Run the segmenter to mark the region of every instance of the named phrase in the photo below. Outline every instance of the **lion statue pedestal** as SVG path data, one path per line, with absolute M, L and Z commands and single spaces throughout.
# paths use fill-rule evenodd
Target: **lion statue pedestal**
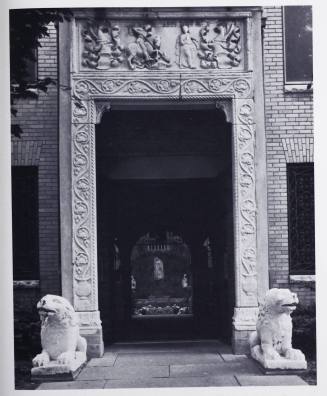
M 282 370 L 303 370 L 307 368 L 307 363 L 304 355 L 300 350 L 292 348 L 292 322 L 291 313 L 295 310 L 298 303 L 298 299 L 296 294 L 287 289 L 279 289 L 275 288 L 269 290 L 266 294 L 264 304 L 260 307 L 259 314 L 256 326 L 256 331 L 251 334 L 249 339 L 251 351 L 251 356 L 261 364 L 267 373 Z
M 85 364 L 86 360 L 87 341 L 79 335 L 79 327 L 77 315 L 74 309 L 66 299 L 60 296 L 52 295 L 47 295 L 38 302 L 37 307 L 41 321 L 41 338 L 42 352 L 34 357 L 32 362 L 34 366 L 31 371 L 32 381 L 44 381 L 48 380 L 55 381 L 63 381 L 75 379 Z

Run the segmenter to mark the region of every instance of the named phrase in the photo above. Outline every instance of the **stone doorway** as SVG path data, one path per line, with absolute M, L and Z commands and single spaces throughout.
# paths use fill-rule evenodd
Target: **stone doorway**
M 60 53 L 60 83 L 73 89 L 60 91 L 60 115 L 59 120 L 60 170 L 61 252 L 62 292 L 72 303 L 79 315 L 81 331 L 88 341 L 88 352 L 90 356 L 101 356 L 103 352 L 102 323 L 100 318 L 99 303 L 97 237 L 98 233 L 97 218 L 96 165 L 100 157 L 96 155 L 95 142 L 96 130 L 106 112 L 120 103 L 135 108 L 145 102 L 171 108 L 182 103 L 194 104 L 205 103 L 223 110 L 231 127 L 233 230 L 234 310 L 228 320 L 232 327 L 233 351 L 241 354 L 248 349 L 248 335 L 255 327 L 259 301 L 268 287 L 267 213 L 265 139 L 264 125 L 261 27 L 261 11 L 255 8 L 229 9 L 205 9 L 209 19 L 204 20 L 204 13 L 199 9 L 156 9 L 154 19 L 142 9 L 135 9 L 122 12 L 118 9 L 102 10 L 101 19 L 95 11 L 77 10 L 73 23 L 66 23 L 59 33 Z M 134 32 L 140 31 L 140 27 L 149 24 L 157 36 L 162 38 L 162 48 L 171 60 L 171 67 L 154 69 L 152 64 L 143 64 L 144 68 L 132 69 L 124 57 L 120 65 L 105 70 L 100 66 L 85 61 L 85 39 L 90 28 L 97 31 L 104 20 L 120 27 L 124 46 L 135 40 Z M 176 55 L 176 39 L 179 35 L 185 19 L 189 21 L 193 34 L 201 38 L 203 24 L 208 24 L 211 32 L 219 25 L 227 23 L 238 31 L 241 44 L 240 63 L 211 68 L 199 58 L 192 64 L 185 65 L 180 62 L 183 50 Z M 156 173 L 158 169 L 158 161 L 148 163 L 138 160 L 138 166 L 144 166 Z M 184 165 L 176 168 L 176 163 L 166 169 L 180 169 L 179 177 L 187 175 L 188 162 L 183 161 Z M 127 167 L 132 176 L 136 168 L 134 159 Z M 118 161 L 116 171 L 120 172 L 122 163 Z M 203 165 L 194 167 L 203 172 Z M 172 140 L 175 146 L 179 146 L 178 142 Z
M 97 161 L 97 203 L 99 302 L 105 342 L 119 341 L 128 339 L 155 340 L 169 339 L 222 338 L 231 341 L 231 320 L 234 304 L 234 275 L 232 210 L 231 127 L 226 121 L 225 113 L 211 105 L 182 105 L 170 106 L 150 106 L 132 110 L 118 105 L 105 114 L 96 131 Z M 136 307 L 132 297 L 138 293 L 137 306 L 144 299 L 145 307 L 169 310 L 183 294 L 182 277 L 186 272 L 192 296 L 191 310 L 185 315 L 143 315 L 139 312 L 142 307 Z M 153 280 L 150 286 L 151 292 L 144 298 L 145 290 L 138 291 L 146 282 L 135 267 L 137 260 L 143 271 L 151 273 L 155 259 L 166 268 L 167 279 Z M 165 248 L 171 249 L 168 238 L 177 240 L 189 250 L 189 270 L 180 271 L 178 267 L 183 261 L 182 255 L 165 252 Z M 135 249 L 142 238 L 151 253 L 135 260 Z M 166 291 L 157 296 L 164 283 Z

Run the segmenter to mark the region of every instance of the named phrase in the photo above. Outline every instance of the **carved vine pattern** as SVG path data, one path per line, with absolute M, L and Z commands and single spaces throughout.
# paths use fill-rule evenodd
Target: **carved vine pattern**
M 90 251 L 89 247 L 91 242 L 91 211 L 90 202 L 91 194 L 90 167 L 91 153 L 90 124 L 73 124 L 73 160 L 72 164 L 73 168 L 73 272 L 75 288 L 74 289 L 75 307 L 79 309 L 80 300 L 86 300 L 83 305 L 93 303 L 89 300 L 92 296 L 92 273 Z
M 149 79 L 145 80 L 139 79 L 134 79 L 130 80 L 124 79 L 112 79 L 80 80 L 76 81 L 74 89 L 75 97 L 81 100 L 89 98 L 89 96 L 101 96 L 110 94 L 110 96 L 140 96 L 149 94 L 155 96 L 175 95 L 190 96 L 199 96 L 211 94 L 233 96 L 243 98 L 248 97 L 251 91 L 251 83 L 245 78 L 239 78 L 232 77 L 228 78 L 210 78 L 188 79 L 181 82 L 178 78 L 163 79 Z M 85 111 L 83 108 L 83 102 L 75 111 L 74 115 L 80 117 L 84 116 Z M 245 124 L 243 134 L 247 134 L 246 133 L 247 126 Z M 246 139 L 245 135 L 242 138 Z
M 256 214 L 255 191 L 254 147 L 255 135 L 255 128 L 253 118 L 253 102 L 250 100 L 242 104 L 239 109 L 237 114 L 238 132 L 238 150 L 239 166 L 238 170 L 239 184 L 239 228 L 241 244 L 240 246 L 241 262 L 241 287 L 243 292 L 242 299 L 249 305 L 257 305 L 257 281 L 256 258 Z
M 156 94 L 160 95 L 165 94 L 172 94 L 179 91 L 180 84 L 179 80 L 175 79 L 166 80 L 164 79 L 150 80 L 132 79 L 134 80 L 111 79 L 107 79 L 103 80 L 80 80 L 75 83 L 75 93 L 78 98 L 82 99 L 86 98 L 90 95 L 103 95 L 107 94 L 114 95 L 120 94 L 133 96 L 151 94 Z
M 183 81 L 182 86 L 182 93 L 189 94 L 206 94 L 210 93 L 217 94 L 234 94 L 240 97 L 245 97 L 249 95 L 251 88 L 250 83 L 244 78 L 214 78 L 210 79 L 192 79 Z

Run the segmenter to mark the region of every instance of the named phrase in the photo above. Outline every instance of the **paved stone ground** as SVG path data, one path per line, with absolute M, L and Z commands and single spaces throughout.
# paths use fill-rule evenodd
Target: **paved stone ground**
M 244 355 L 233 355 L 230 347 L 218 341 L 177 341 L 179 342 L 141 343 L 123 343 L 115 344 L 107 348 L 103 357 L 90 360 L 75 381 L 69 382 L 49 382 L 41 384 L 37 389 L 87 389 L 120 388 L 176 387 L 242 386 L 283 385 L 308 385 L 301 378 L 295 375 L 263 375 L 256 363 Z

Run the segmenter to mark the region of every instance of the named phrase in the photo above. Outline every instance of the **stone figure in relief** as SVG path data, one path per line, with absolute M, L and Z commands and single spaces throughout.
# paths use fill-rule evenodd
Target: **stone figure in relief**
M 86 362 L 86 354 L 87 344 L 86 339 L 80 336 L 79 331 L 79 327 L 77 315 L 71 304 L 63 297 L 55 295 L 47 295 L 38 302 L 37 307 L 41 321 L 41 338 L 42 352 L 34 357 L 32 362 L 34 367 L 46 366 L 52 363 L 59 365 L 73 366 L 76 361 L 80 364 Z
M 183 289 L 187 288 L 189 285 L 188 278 L 186 273 L 184 273 L 183 277 L 181 282 L 182 286 Z
M 103 23 L 98 25 L 89 23 L 86 29 L 82 31 L 82 35 L 84 42 L 84 50 L 82 54 L 83 62 L 82 60 L 82 65 L 86 67 L 99 69 L 100 70 L 105 70 L 119 66 L 123 61 L 123 55 L 124 47 L 121 43 L 120 36 L 120 28 L 116 25 L 111 28 L 109 24 Z
M 213 30 L 216 35 L 210 38 L 209 36 L 210 28 L 206 22 L 199 31 L 200 38 L 200 42 L 198 55 L 200 59 L 200 66 L 205 69 L 214 68 L 230 68 L 238 66 L 241 62 L 240 51 L 241 53 L 240 40 L 240 29 L 233 21 L 228 23 L 218 23 Z
M 188 68 L 192 69 L 196 68 L 195 60 L 196 58 L 196 54 L 198 47 L 198 42 L 191 34 L 187 25 L 183 25 L 181 28 L 182 32 L 177 39 L 176 44 L 176 55 L 177 63 L 180 68 Z
M 136 289 L 136 280 L 134 276 L 132 274 L 131 276 L 131 287 L 132 291 L 135 291 Z
M 298 349 L 292 348 L 292 322 L 291 313 L 295 310 L 298 303 L 298 299 L 296 294 L 287 289 L 279 289 L 275 288 L 269 290 L 266 294 L 264 302 L 260 309 L 256 327 L 256 331 L 251 334 L 249 340 L 251 351 L 251 356 L 262 364 L 264 368 L 273 369 L 305 369 L 307 365 L 304 354 Z
M 147 24 L 144 28 L 136 27 L 132 27 L 132 32 L 135 37 L 136 41 L 128 44 L 127 47 L 127 61 L 128 65 L 132 70 L 145 68 L 150 69 L 164 69 L 171 66 L 170 58 L 161 50 L 161 39 L 159 35 L 154 35 L 152 26 Z
M 160 280 L 164 279 L 164 267 L 163 262 L 159 257 L 155 257 L 154 260 L 154 279 L 156 280 Z

